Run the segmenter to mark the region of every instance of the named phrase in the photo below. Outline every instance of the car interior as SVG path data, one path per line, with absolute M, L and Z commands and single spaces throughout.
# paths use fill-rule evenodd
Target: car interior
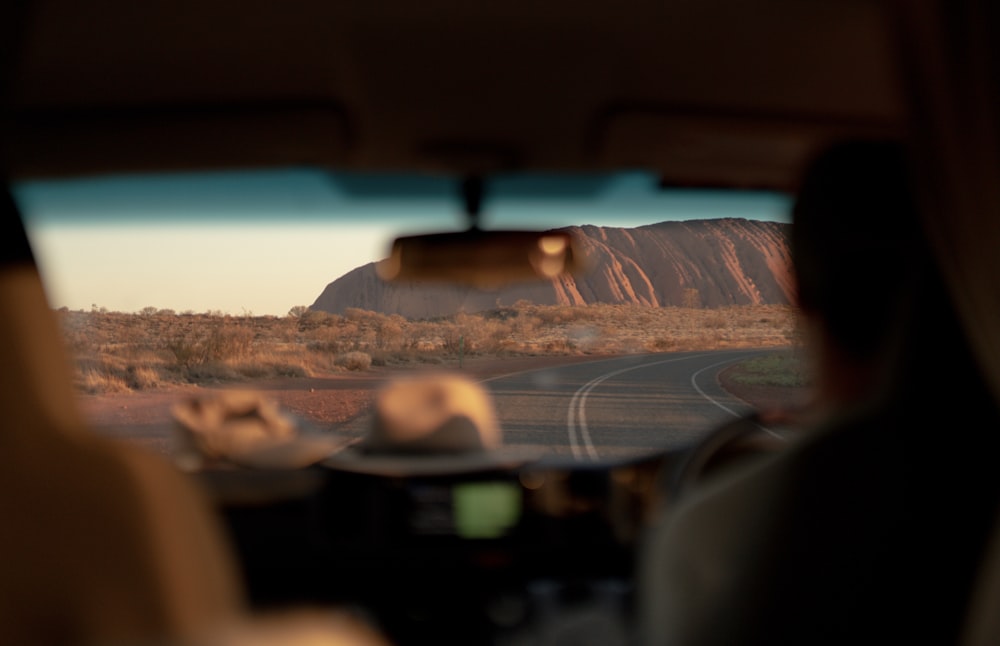
M 452 181 L 469 226 L 415 239 L 401 236 L 396 247 L 429 249 L 417 263 L 389 266 L 389 276 L 495 280 L 539 270 L 519 249 L 537 244 L 532 232 L 491 232 L 478 219 L 492 179 L 540 172 L 567 176 L 637 169 L 656 173 L 662 187 L 794 191 L 803 164 L 827 143 L 847 138 L 894 138 L 905 142 L 912 158 L 924 225 L 986 390 L 1000 399 L 1000 255 L 1000 8 L 985 0 L 769 0 L 765 2 L 649 0 L 476 3 L 434 0 L 425 3 L 293 0 L 280 3 L 17 0 L 0 8 L 3 39 L 0 161 L 5 183 L 0 291 L 0 513 L 0 643 L 93 645 L 142 644 L 456 643 L 471 644 L 639 643 L 635 606 L 661 601 L 636 598 L 643 531 L 675 497 L 662 486 L 692 479 L 679 454 L 600 462 L 561 461 L 433 476 L 391 477 L 325 469 L 203 469 L 192 472 L 94 433 L 78 408 L 65 349 L 11 187 L 20 181 L 188 171 L 299 168 L 441 177 Z M 971 591 L 962 628 L 950 643 L 975 646 L 1000 642 L 1000 531 L 993 532 Z M 283 632 L 253 620 L 272 612 L 322 609 Z M 489 264 L 475 262 L 497 248 L 516 251 Z M 571 249 L 544 278 L 574 265 Z M 956 401 L 954 424 L 975 424 Z M 479 514 L 447 503 L 461 494 Z M 211 632 L 236 623 L 247 632 Z

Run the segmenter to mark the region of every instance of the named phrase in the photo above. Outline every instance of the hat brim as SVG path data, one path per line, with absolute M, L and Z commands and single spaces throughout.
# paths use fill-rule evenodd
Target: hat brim
M 350 445 L 321 461 L 320 465 L 334 470 L 389 477 L 452 475 L 481 471 L 514 469 L 542 458 L 546 453 L 544 449 L 505 447 L 489 451 L 457 454 L 397 455 L 374 454 L 362 451 L 357 445 Z

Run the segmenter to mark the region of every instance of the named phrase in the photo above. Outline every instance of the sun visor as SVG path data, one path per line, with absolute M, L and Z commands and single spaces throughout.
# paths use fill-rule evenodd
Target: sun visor
M 738 117 L 727 115 L 702 116 L 655 109 L 613 111 L 602 119 L 597 130 L 596 145 L 598 154 L 605 165 L 655 169 L 662 176 L 664 185 L 684 187 L 715 187 L 788 191 L 792 190 L 800 168 L 813 153 L 825 144 L 844 136 L 876 136 L 889 134 L 887 126 L 875 123 L 844 123 L 833 120 L 815 120 Z

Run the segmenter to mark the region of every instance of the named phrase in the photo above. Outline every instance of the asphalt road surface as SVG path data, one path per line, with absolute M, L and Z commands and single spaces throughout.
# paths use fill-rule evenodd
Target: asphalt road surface
M 692 443 L 717 426 L 752 410 L 745 402 L 731 396 L 718 385 L 717 374 L 728 365 L 766 351 L 734 350 L 637 355 L 577 364 L 497 377 L 484 382 L 494 396 L 505 444 L 544 447 L 554 454 L 568 454 L 584 461 L 635 454 L 655 449 L 677 448 Z
M 750 406 L 720 388 L 717 378 L 718 373 L 732 363 L 774 350 L 726 350 L 635 355 L 533 370 L 494 377 L 482 382 L 493 395 L 505 444 L 543 449 L 546 454 L 593 460 L 630 456 L 655 450 L 678 448 L 691 444 L 720 424 L 750 412 Z M 351 434 L 362 435 L 371 422 L 368 414 L 350 423 Z

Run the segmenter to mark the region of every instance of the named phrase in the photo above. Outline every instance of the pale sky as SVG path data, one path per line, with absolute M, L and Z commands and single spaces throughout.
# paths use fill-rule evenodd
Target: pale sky
M 450 182 L 433 178 L 419 181 L 348 176 L 333 177 L 318 170 L 293 170 L 49 181 L 17 184 L 15 191 L 52 306 L 84 311 L 99 306 L 111 311 L 134 312 L 149 306 L 181 312 L 221 311 L 229 314 L 284 315 L 295 305 L 311 305 L 328 283 L 357 267 L 384 258 L 393 236 L 464 228 L 465 222 Z M 712 193 L 701 191 L 659 191 L 650 175 L 632 173 L 611 178 L 558 179 L 554 184 L 522 183 L 496 186 L 500 196 L 484 205 L 483 227 L 544 229 L 574 224 L 590 224 L 628 227 L 668 220 L 733 217 L 788 221 L 789 198 L 767 193 Z

